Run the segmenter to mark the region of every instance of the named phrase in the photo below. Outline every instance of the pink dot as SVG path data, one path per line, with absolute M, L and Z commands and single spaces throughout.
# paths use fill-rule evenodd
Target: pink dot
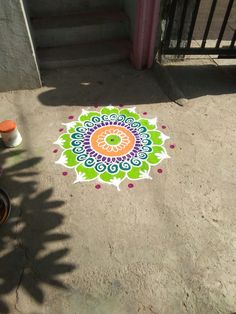
M 68 174 L 68 172 L 63 172 L 62 174 L 63 176 L 67 176 Z
M 171 144 L 170 147 L 172 149 L 173 149 L 177 146 L 175 144 Z
M 97 189 L 101 189 L 101 185 L 100 184 L 96 184 L 98 185 L 95 185 L 96 190 Z
M 53 152 L 53 153 L 57 153 L 58 151 L 58 149 L 54 149 Z
M 147 115 L 147 112 L 143 112 L 143 115 Z
M 59 132 L 61 132 L 65 129 L 63 128 L 61 128 L 60 127 Z
M 130 183 L 128 184 L 128 188 L 133 188 L 134 186 L 134 184 Z
M 163 171 L 160 167 L 158 170 L 157 168 L 157 172 L 161 174 Z
M 164 125 L 162 125 L 162 129 L 166 129 L 166 126 Z
M 71 116 L 67 116 L 69 117 L 67 118 L 71 120 L 75 118 L 74 117 L 73 115 L 69 115 Z

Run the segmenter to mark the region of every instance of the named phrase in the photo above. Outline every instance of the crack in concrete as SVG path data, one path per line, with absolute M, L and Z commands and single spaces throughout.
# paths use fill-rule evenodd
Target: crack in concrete
M 23 314 L 24 313 L 20 311 L 17 306 L 19 300 L 19 296 L 18 291 L 21 285 L 24 276 L 25 266 L 26 268 L 26 264 L 25 261 L 21 272 L 19 278 L 17 286 L 15 290 L 15 310 L 19 313 Z M 20 240 L 18 240 L 18 244 L 17 245 L 19 249 L 23 250 L 25 259 L 27 260 L 26 247 L 22 244 Z M 21 218 L 22 212 L 21 207 L 20 209 L 19 218 Z M 17 228 L 20 223 L 19 220 L 16 225 L 16 231 L 17 229 Z
M 186 312 L 187 313 L 188 313 L 188 309 L 186 303 L 183 301 L 182 303 L 184 308 Z
M 27 249 L 19 240 L 18 245 L 18 247 L 24 252 L 25 262 L 23 266 L 22 270 L 20 274 L 17 286 L 15 292 L 15 306 L 14 306 L 17 312 L 22 314 L 24 313 L 20 310 L 19 309 L 17 305 L 19 301 L 19 296 L 18 291 L 21 285 L 22 281 L 24 277 L 24 274 L 26 266 L 26 261 L 30 260 L 29 259 L 27 255 Z
M 109 252 L 111 257 L 112 257 L 114 249 L 111 244 L 112 243 L 108 242 L 109 248 Z
M 188 312 L 188 308 L 187 304 L 189 296 L 189 294 L 186 290 L 185 287 L 184 289 L 186 296 L 185 301 L 182 301 L 182 304 L 186 312 L 187 314 Z
M 140 310 L 143 310 L 145 313 L 146 311 L 147 310 L 153 314 L 157 314 L 156 310 L 155 312 L 152 305 L 148 305 L 148 306 L 142 303 L 140 303 L 141 307 L 139 305 L 138 312 L 140 312 Z
M 114 255 L 114 247 L 110 244 L 112 243 L 108 242 L 109 248 L 109 254 L 111 258 L 112 258 L 120 264 L 122 264 L 118 258 Z
M 151 313 L 156 314 L 158 313 L 153 310 L 153 306 L 151 304 L 148 308 Z
M 16 311 L 22 314 L 24 313 L 20 311 L 17 306 L 19 300 L 19 296 L 18 291 L 20 287 L 24 276 L 25 266 L 24 266 L 21 272 L 17 286 L 15 292 L 16 298 L 15 303 L 15 307 Z

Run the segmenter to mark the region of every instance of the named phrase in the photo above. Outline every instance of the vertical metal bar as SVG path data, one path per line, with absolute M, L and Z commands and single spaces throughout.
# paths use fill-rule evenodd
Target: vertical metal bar
M 211 7 L 210 12 L 207 23 L 206 28 L 204 34 L 202 43 L 201 48 L 204 48 L 206 43 L 206 42 L 209 32 L 212 21 L 212 20 L 215 10 L 217 2 L 217 0 L 213 0 Z
M 184 2 L 182 14 L 181 18 L 181 22 L 178 34 L 177 44 L 177 48 L 181 47 L 180 46 L 183 32 L 185 20 L 187 9 L 188 0 L 185 0 Z
M 199 8 L 201 0 L 196 0 L 195 6 L 192 16 L 192 18 L 190 26 L 188 38 L 187 43 L 187 48 L 190 48 L 192 39 L 193 33 L 197 18 Z
M 172 0 L 171 7 L 170 6 L 170 11 L 168 13 L 168 24 L 165 38 L 164 43 L 164 47 L 169 47 L 170 43 L 172 30 L 175 14 L 177 3 L 178 0 Z
M 230 45 L 230 48 L 234 48 L 234 46 L 236 39 L 236 29 L 235 31 Z
M 220 31 L 218 39 L 216 44 L 216 48 L 219 48 L 225 31 L 226 25 L 228 21 L 229 16 L 231 12 L 232 7 L 234 0 L 229 0 L 228 6 L 226 11 L 222 25 Z
M 180 26 L 178 36 L 177 44 L 177 48 L 179 48 L 181 43 L 184 27 L 184 24 L 187 11 L 188 4 L 188 0 L 184 0 L 183 12 L 182 13 Z

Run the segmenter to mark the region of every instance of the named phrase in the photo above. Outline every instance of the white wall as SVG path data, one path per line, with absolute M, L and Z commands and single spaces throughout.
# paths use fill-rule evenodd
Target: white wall
M 27 18 L 25 14 L 22 0 L 0 0 L 0 91 L 4 91 L 22 89 L 33 89 L 41 86 L 41 83 L 35 55 L 33 45 L 27 23 Z

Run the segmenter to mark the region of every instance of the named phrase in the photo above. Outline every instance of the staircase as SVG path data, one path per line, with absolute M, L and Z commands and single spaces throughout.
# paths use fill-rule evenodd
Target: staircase
M 122 8 L 122 0 L 52 0 L 54 1 L 42 0 L 38 1 L 32 0 L 28 0 L 29 11 L 31 18 L 34 40 L 36 47 L 40 68 L 45 69 L 50 69 L 62 67 L 69 67 L 83 65 L 91 65 L 109 63 L 119 61 L 128 58 L 130 50 L 129 31 L 129 20 Z

